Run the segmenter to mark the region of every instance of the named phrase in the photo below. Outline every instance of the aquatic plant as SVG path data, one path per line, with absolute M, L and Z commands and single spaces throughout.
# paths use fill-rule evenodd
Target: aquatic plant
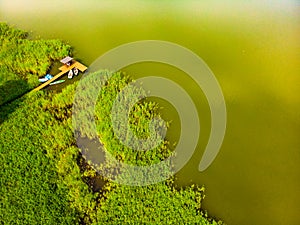
M 30 93 L 13 101 L 12 100 L 28 91 L 36 85 L 37 77 L 46 73 L 52 61 L 69 53 L 70 47 L 57 40 L 28 40 L 26 32 L 10 27 L 4 23 L 0 23 L 0 161 L 2 168 L 0 172 L 0 221 L 4 224 L 118 224 L 122 223 L 137 224 L 218 224 L 213 220 L 208 218 L 201 212 L 201 201 L 204 197 L 203 188 L 192 186 L 181 189 L 176 189 L 172 177 L 167 181 L 142 187 L 132 187 L 113 183 L 108 180 L 100 192 L 93 193 L 88 181 L 96 175 L 96 171 L 84 161 L 73 137 L 72 110 L 75 91 L 78 87 L 76 82 L 64 88 L 61 93 L 46 93 L 41 92 Z M 80 127 L 79 132 L 81 136 L 92 139 L 99 138 L 108 152 L 119 161 L 141 166 L 159 162 L 172 154 L 167 140 L 163 140 L 158 146 L 149 151 L 136 151 L 120 142 L 113 129 L 110 116 L 114 101 L 121 90 L 132 81 L 129 76 L 116 71 L 107 82 L 103 82 L 95 108 L 89 116 L 95 117 L 97 133 L 92 135 L 89 125 Z M 155 117 L 160 117 L 158 103 L 143 100 L 136 103 L 132 108 L 129 114 L 129 128 L 139 138 L 149 138 L 149 121 Z M 82 113 L 88 113 L 85 103 L 91 100 L 91 94 L 94 90 L 92 84 L 78 103 Z M 126 98 L 133 98 L 144 92 L 140 87 L 126 93 Z M 127 136 L 128 129 L 122 125 L 118 128 Z M 126 111 L 126 106 L 118 109 L 121 114 Z M 104 71 L 99 71 L 95 73 L 102 76 Z
M 58 40 L 32 40 L 28 39 L 28 33 L 10 26 L 5 23 L 0 23 L 0 98 L 0 105 L 17 97 L 20 96 L 39 84 L 38 77 L 46 74 L 54 60 L 57 60 L 69 54 L 71 47 Z
M 177 190 L 172 183 L 172 178 L 168 181 L 143 187 L 131 187 L 107 182 L 101 192 L 94 193 L 85 181 L 93 177 L 95 173 L 91 167 L 82 168 L 80 152 L 74 140 L 71 121 L 73 97 L 77 83 L 65 87 L 62 92 L 57 94 L 51 93 L 46 94 L 42 92 L 31 93 L 11 103 L 1 107 L 0 114 L 0 130 L 1 134 L 0 141 L 0 162 L 3 167 L 1 171 L 0 188 L 1 201 L 0 218 L 6 224 L 76 224 L 80 223 L 89 224 L 147 223 L 164 223 L 168 221 L 174 223 L 218 224 L 214 221 L 206 218 L 201 211 L 201 200 L 204 196 L 202 188 L 193 187 Z M 114 82 L 106 85 L 115 85 L 112 89 L 118 89 L 116 85 L 128 79 L 123 77 L 121 73 L 113 75 Z M 117 146 L 122 144 L 112 140 L 112 145 L 107 137 L 106 146 L 116 148 L 115 155 L 122 154 L 122 148 Z M 148 118 L 145 110 L 142 106 L 136 107 L 136 114 L 130 114 L 135 121 L 137 115 L 141 115 L 144 119 Z M 152 157 L 142 155 L 139 162 L 150 162 L 161 158 L 164 154 Z M 132 123 L 133 129 L 140 135 L 146 135 L 141 130 L 138 123 Z M 123 160 L 134 160 L 129 150 Z M 101 120 L 102 114 L 97 111 L 98 124 Z M 98 130 L 99 134 L 103 136 L 105 130 Z M 103 92 L 100 98 L 105 99 Z M 112 132 L 110 128 L 106 132 Z
M 40 94 L 36 96 L 20 100 L 16 100 L 14 103 L 1 107 L 1 119 L 4 118 L 4 113 L 12 112 L 0 125 L 0 163 L 2 168 L 0 171 L 0 197 L 0 220 L 2 224 L 74 224 L 78 219 L 76 210 L 70 206 L 67 196 L 69 190 L 64 186 L 59 185 L 59 176 L 56 170 L 56 162 L 47 156 L 45 146 L 50 145 L 49 140 L 44 137 L 44 132 L 50 124 L 54 123 L 54 119 L 49 112 L 41 112 L 38 97 L 45 97 Z M 19 107 L 13 110 L 12 107 Z
M 199 224 L 204 225 L 213 224 L 223 224 L 207 218 L 201 210 L 201 200 L 205 197 L 203 193 L 204 189 L 195 186 L 191 186 L 184 189 L 176 190 L 170 182 L 162 182 L 150 186 L 138 187 L 111 184 L 101 202 L 97 212 L 97 220 L 92 224 Z

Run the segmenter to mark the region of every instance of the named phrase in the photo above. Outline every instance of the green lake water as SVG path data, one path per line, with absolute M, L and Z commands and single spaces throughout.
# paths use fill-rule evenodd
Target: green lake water
M 227 127 L 224 141 L 219 154 L 209 168 L 203 172 L 198 172 L 198 165 L 208 140 L 210 129 L 210 111 L 205 97 L 202 91 L 188 75 L 176 68 L 163 64 L 146 62 L 129 66 L 123 69 L 135 78 L 157 75 L 171 79 L 181 85 L 189 94 L 196 104 L 201 122 L 201 134 L 197 148 L 193 156 L 183 169 L 177 173 L 177 184 L 184 186 L 193 183 L 204 184 L 206 188 L 206 197 L 202 205 L 212 216 L 223 220 L 229 225 L 293 225 L 300 224 L 300 95 L 300 34 L 299 13 L 300 5 L 295 1 L 275 1 L 271 4 L 266 1 L 247 3 L 237 3 L 233 1 L 213 1 L 209 3 L 201 3 L 194 1 L 163 1 L 159 3 L 140 1 L 114 1 L 110 3 L 103 1 L 16 1 L 1 0 L 0 5 L 0 19 L 19 28 L 31 31 L 31 38 L 53 38 L 62 39 L 74 47 L 75 58 L 88 66 L 98 57 L 107 51 L 122 44 L 140 40 L 161 40 L 173 42 L 190 49 L 202 58 L 214 73 L 223 91 L 227 109 Z M 180 129 L 179 118 L 173 107 L 163 100 L 159 100 L 163 107 L 162 112 L 165 119 L 173 121 L 168 132 L 168 138 L 172 141 L 178 140 Z

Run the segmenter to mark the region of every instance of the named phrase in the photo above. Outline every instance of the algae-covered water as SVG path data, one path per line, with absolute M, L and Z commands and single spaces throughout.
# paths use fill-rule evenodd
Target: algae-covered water
M 177 183 L 184 186 L 191 183 L 204 184 L 206 188 L 206 197 L 202 206 L 213 216 L 219 218 L 232 225 L 261 225 L 265 224 L 280 225 L 300 224 L 300 112 L 300 41 L 299 16 L 300 4 L 295 1 L 252 1 L 252 3 L 240 3 L 233 1 L 212 1 L 205 3 L 194 1 L 164 1 L 160 2 L 148 1 L 62 1 L 14 1 L 2 0 L 0 4 L 0 20 L 32 32 L 31 38 L 61 38 L 74 47 L 74 56 L 88 66 L 98 57 L 107 51 L 122 44 L 140 40 L 161 40 L 173 42 L 188 48 L 202 58 L 214 73 L 223 91 L 227 109 L 227 128 L 223 144 L 217 157 L 208 169 L 203 172 L 198 172 L 198 165 L 208 140 L 210 129 L 210 111 L 204 94 L 194 81 L 186 74 L 180 70 L 164 64 L 145 62 L 123 68 L 126 72 L 136 78 L 147 76 L 163 76 L 176 82 L 187 91 L 196 104 L 201 122 L 201 134 L 197 148 L 192 158 L 181 171 L 177 173 Z M 170 140 L 177 141 L 180 130 L 179 118 L 173 107 L 161 99 L 162 112 L 165 119 L 174 120 L 167 135 Z

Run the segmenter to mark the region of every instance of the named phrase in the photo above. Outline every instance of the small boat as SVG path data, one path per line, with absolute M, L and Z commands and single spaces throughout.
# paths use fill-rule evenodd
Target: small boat
M 65 80 L 57 80 L 59 81 L 55 81 L 49 84 L 49 85 L 53 85 L 65 82 Z
M 39 78 L 39 82 L 42 82 L 43 83 L 47 81 L 48 79 L 44 77 L 43 78 Z
M 48 74 L 44 77 L 48 80 L 50 80 L 54 77 L 50 74 Z
M 68 78 L 71 79 L 73 78 L 73 70 L 71 69 L 68 74 Z
M 73 72 L 75 76 L 77 76 L 79 72 L 79 70 L 75 67 L 74 66 Z
M 47 74 L 45 77 L 41 78 L 39 78 L 39 82 L 45 82 L 52 79 L 54 77 L 50 74 Z

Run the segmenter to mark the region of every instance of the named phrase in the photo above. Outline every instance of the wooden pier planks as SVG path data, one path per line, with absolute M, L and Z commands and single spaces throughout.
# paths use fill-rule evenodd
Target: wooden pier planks
M 76 61 L 72 65 L 68 66 L 64 65 L 58 69 L 62 71 L 56 75 L 50 80 L 49 80 L 44 83 L 40 85 L 31 91 L 36 91 L 40 90 L 48 85 L 59 78 L 60 77 L 75 67 L 82 72 L 86 71 L 87 69 L 88 68 L 84 65 Z

